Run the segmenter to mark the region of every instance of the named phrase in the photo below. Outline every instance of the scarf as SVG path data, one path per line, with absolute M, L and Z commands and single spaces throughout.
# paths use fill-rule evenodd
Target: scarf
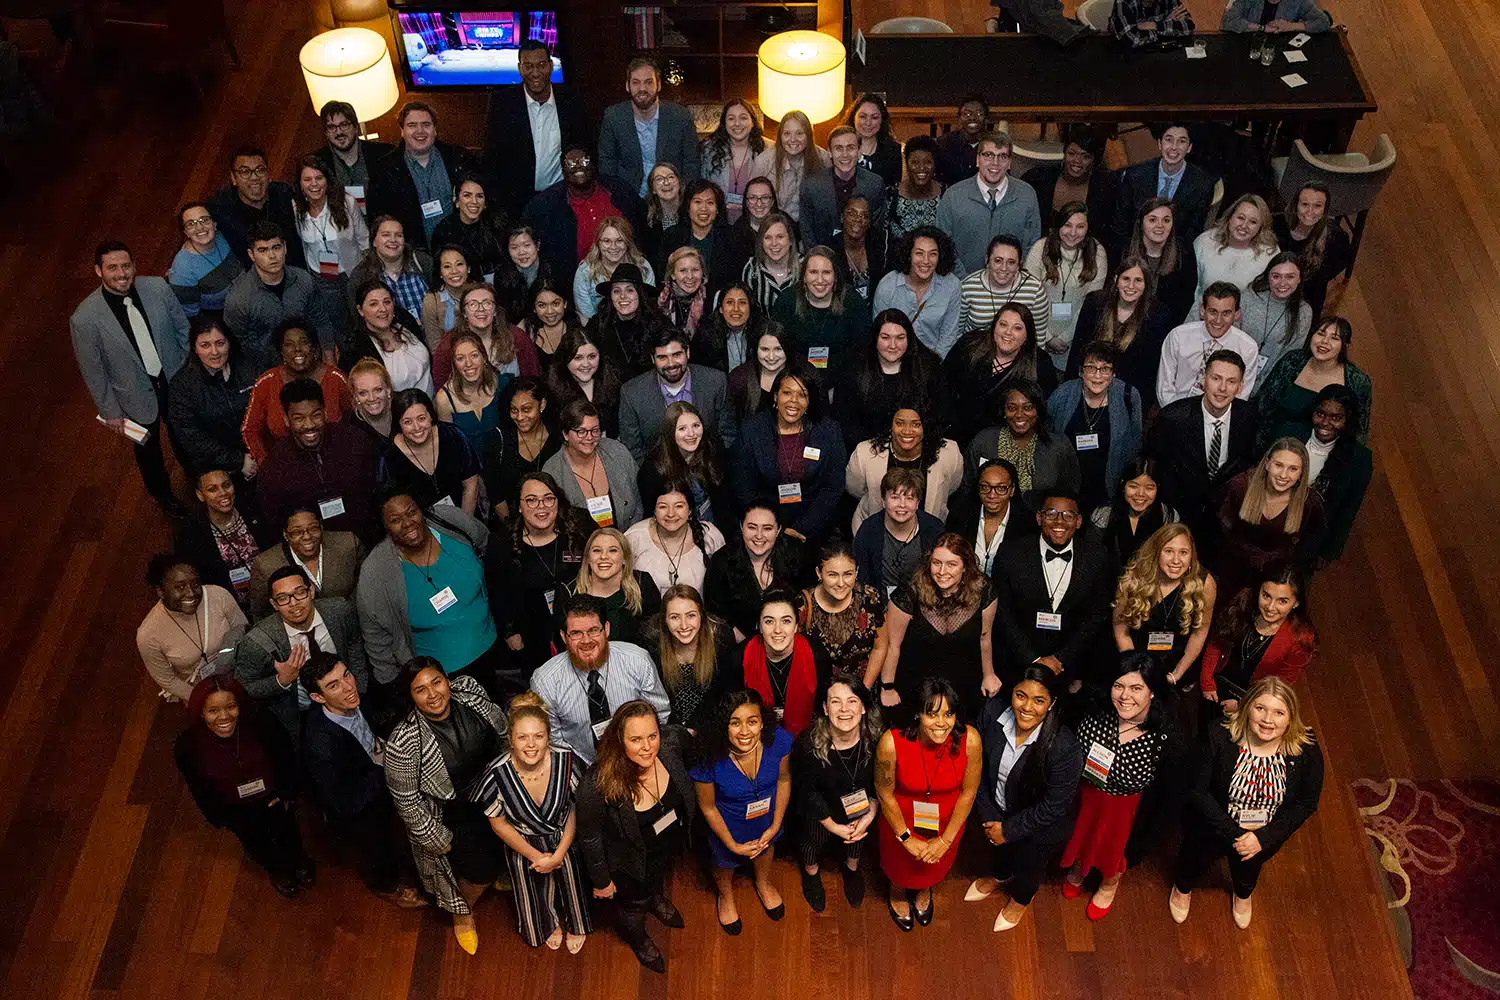
M 675 283 L 669 282 L 659 295 L 658 304 L 675 326 L 690 336 L 696 333 L 704 311 L 706 298 L 705 287 L 701 286 L 694 294 L 686 295 L 676 291 Z
M 816 668 L 811 646 L 801 634 L 794 637 L 791 665 L 787 679 L 781 726 L 795 738 L 811 723 L 817 684 Z M 761 637 L 757 635 L 747 643 L 743 656 L 745 686 L 758 692 L 769 706 L 776 702 L 767 664 L 767 653 Z

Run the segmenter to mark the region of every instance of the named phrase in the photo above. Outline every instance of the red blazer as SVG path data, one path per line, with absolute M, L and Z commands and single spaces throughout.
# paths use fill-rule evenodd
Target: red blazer
M 432 352 L 431 359 L 431 370 L 435 391 L 441 389 L 447 382 L 453 370 L 453 333 L 450 331 L 444 334 Z M 541 376 L 541 371 L 539 355 L 531 338 L 518 326 L 510 326 L 515 345 L 516 357 L 520 375 Z
M 1312 658 L 1316 639 L 1315 633 L 1311 628 L 1301 627 L 1285 619 L 1268 646 L 1252 677 L 1252 683 L 1266 676 L 1277 676 L 1292 685 L 1305 671 Z M 1221 635 L 1215 634 L 1207 644 L 1201 660 L 1200 686 L 1205 693 L 1216 693 L 1214 677 L 1220 663 L 1229 657 L 1230 648 Z

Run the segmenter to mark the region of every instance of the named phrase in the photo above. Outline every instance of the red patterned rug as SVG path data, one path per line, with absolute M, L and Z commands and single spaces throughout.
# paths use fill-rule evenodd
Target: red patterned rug
M 1418 1000 L 1491 1000 L 1500 995 L 1500 784 L 1480 781 L 1415 782 L 1403 779 L 1362 779 L 1352 784 L 1374 861 L 1382 875 L 1391 914 L 1414 993 Z

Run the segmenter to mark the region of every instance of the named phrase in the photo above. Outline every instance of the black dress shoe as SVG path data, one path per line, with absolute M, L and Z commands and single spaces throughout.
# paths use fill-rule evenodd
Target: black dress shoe
M 737 918 L 731 923 L 726 924 L 719 920 L 719 925 L 726 935 L 737 936 L 742 932 L 742 921 Z M 715 907 L 717 920 L 719 908 L 719 899 L 716 897 Z
M 669 928 L 680 929 L 685 926 L 684 920 L 679 910 L 670 902 L 663 897 L 657 896 L 651 902 L 651 913 L 665 926 Z
M 845 866 L 841 866 L 841 872 L 844 895 L 851 908 L 860 908 L 865 894 L 865 884 L 863 874 L 860 870 L 851 870 Z
M 930 925 L 933 919 L 935 906 L 935 897 L 931 895 L 931 891 L 929 888 L 929 904 L 926 910 L 917 909 L 913 902 L 913 910 L 916 922 L 924 927 Z
M 815 912 L 824 912 L 826 905 L 826 894 L 819 873 L 808 873 L 804 869 L 801 873 L 801 882 L 802 892 L 811 909 Z
M 660 974 L 665 972 L 666 964 L 663 954 L 650 938 L 646 937 L 640 944 L 632 944 L 631 947 L 633 952 L 642 966 L 652 971 Z
M 767 906 L 764 900 L 760 895 L 759 889 L 756 887 L 755 892 L 757 899 L 760 903 L 768 916 L 773 921 L 779 921 L 785 916 L 785 909 L 784 902 L 778 904 L 774 907 Z
M 888 898 L 888 911 L 893 921 L 900 930 L 904 932 L 911 932 L 915 925 L 910 904 L 908 914 L 904 917 L 898 914 L 891 903 Z

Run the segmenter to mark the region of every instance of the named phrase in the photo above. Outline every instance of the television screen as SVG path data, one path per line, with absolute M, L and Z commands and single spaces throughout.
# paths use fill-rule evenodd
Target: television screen
M 562 61 L 558 53 L 557 12 L 551 11 L 394 10 L 394 14 L 402 41 L 403 59 L 411 88 L 488 86 L 520 83 L 518 48 L 527 39 L 544 41 L 553 53 L 552 81 L 564 82 Z

